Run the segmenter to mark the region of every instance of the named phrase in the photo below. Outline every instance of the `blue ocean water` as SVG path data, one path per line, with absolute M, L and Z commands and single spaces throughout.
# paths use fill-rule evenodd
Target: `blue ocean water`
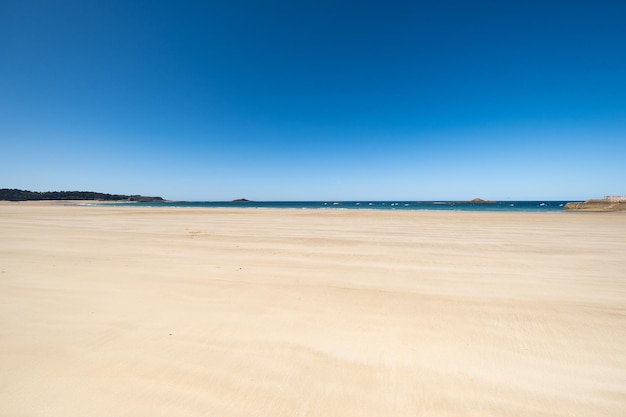
M 567 201 L 505 201 L 487 204 L 480 204 L 467 202 L 439 201 L 418 202 L 412 201 L 297 201 L 259 202 L 255 201 L 245 202 L 198 202 L 176 201 L 168 201 L 164 202 L 149 202 L 103 203 L 109 205 L 121 206 L 177 208 L 238 208 L 261 209 L 287 209 L 368 210 L 420 210 L 443 211 L 477 211 L 500 212 L 561 212 Z

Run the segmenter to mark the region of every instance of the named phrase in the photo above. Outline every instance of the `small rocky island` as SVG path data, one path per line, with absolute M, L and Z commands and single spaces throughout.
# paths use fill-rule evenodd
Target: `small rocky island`
M 566 204 L 563 209 L 573 211 L 626 211 L 626 196 L 607 196 L 602 199 L 590 199 L 583 202 L 570 202 Z
M 238 199 L 232 200 L 233 203 L 249 203 L 253 201 L 244 198 L 240 198 Z
M 497 204 L 497 201 L 485 200 L 484 200 L 480 198 L 475 198 L 471 200 L 466 203 L 473 204 Z

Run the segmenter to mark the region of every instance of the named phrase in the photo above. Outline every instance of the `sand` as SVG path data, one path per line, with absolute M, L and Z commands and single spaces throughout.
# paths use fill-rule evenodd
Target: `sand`
M 626 416 L 626 213 L 509 213 L 328 211 L 236 209 L 155 209 L 0 203 L 0 416 L 261 416 L 266 417 L 323 416 L 616 416 Z

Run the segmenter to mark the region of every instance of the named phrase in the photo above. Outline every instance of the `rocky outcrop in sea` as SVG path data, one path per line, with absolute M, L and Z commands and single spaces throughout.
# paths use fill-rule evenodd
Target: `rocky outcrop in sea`
M 565 210 L 578 211 L 626 211 L 626 196 L 607 196 L 602 199 L 590 199 L 583 202 L 569 202 L 564 207 Z

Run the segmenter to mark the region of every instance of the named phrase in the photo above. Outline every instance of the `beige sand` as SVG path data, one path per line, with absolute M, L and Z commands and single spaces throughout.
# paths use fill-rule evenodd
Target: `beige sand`
M 5 203 L 0 206 L 0 416 L 268 416 L 361 416 L 626 416 L 626 213 L 508 213 L 213 210 L 76 207 Z

